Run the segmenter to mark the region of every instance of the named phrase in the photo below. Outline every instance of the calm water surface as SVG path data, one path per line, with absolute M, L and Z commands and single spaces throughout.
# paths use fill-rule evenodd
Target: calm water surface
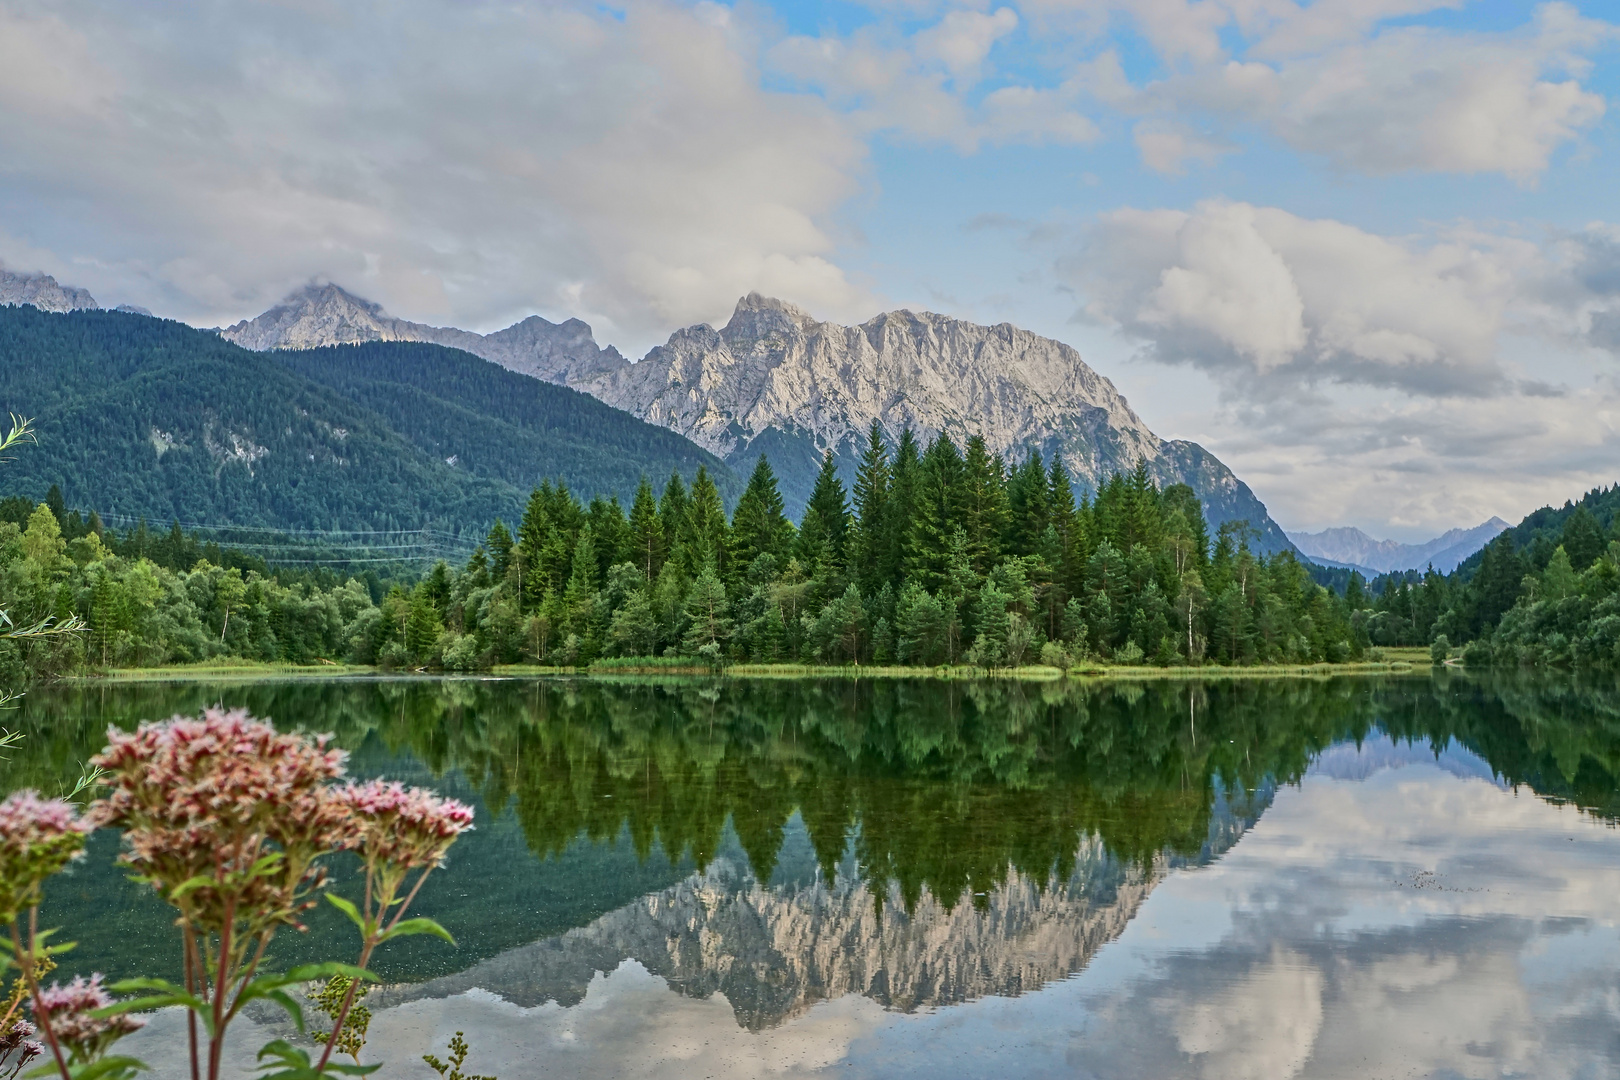
M 331 731 L 352 754 L 351 772 L 431 784 L 478 805 L 479 823 L 419 902 L 458 937 L 459 947 L 419 939 L 384 947 L 367 1053 L 390 1078 L 433 1077 L 419 1057 L 466 1031 L 472 1070 L 501 1077 L 1255 1077 L 1607 1077 L 1620 1072 L 1620 685 L 1613 681 L 1436 677 L 1104 685 L 829 681 L 623 682 L 485 679 L 114 685 L 36 690 L 12 719 L 28 732 L 22 749 L 0 767 L 0 786 L 58 787 L 116 726 L 224 703 L 305 731 Z M 97 835 L 86 863 L 50 886 L 47 916 L 82 944 L 63 967 L 126 976 L 174 970 L 170 917 L 111 864 L 117 837 Z M 350 957 L 353 932 L 320 913 L 308 934 L 278 938 L 279 962 Z M 167 1015 L 126 1045 L 163 1076 L 180 1075 Z M 239 1061 L 280 1027 L 244 1028 Z

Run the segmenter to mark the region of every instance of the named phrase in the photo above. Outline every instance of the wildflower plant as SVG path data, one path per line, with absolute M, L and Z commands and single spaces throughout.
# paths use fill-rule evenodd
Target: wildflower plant
M 473 810 L 465 804 L 419 788 L 406 788 L 397 782 L 375 780 L 362 784 L 349 784 L 337 790 L 334 799 L 348 810 L 352 847 L 361 859 L 365 875 L 364 896 L 361 906 L 329 892 L 326 898 L 357 925 L 363 940 L 358 965 L 364 969 L 376 947 L 395 937 L 430 933 L 454 944 L 450 934 L 430 918 L 405 919 L 405 913 L 432 871 L 441 866 L 449 848 L 462 833 L 473 828 Z M 318 1068 L 326 1066 L 357 995 L 358 982 L 351 982 L 335 1020 L 334 1032 L 327 1039 Z M 401 895 L 413 871 L 419 871 L 407 894 Z
M 283 1007 L 303 1032 L 303 1011 L 288 988 L 328 979 L 320 1007 L 335 1019 L 318 1064 L 304 1051 L 279 1038 L 260 1050 L 262 1080 L 314 1080 L 335 1074 L 366 1075 L 379 1067 L 358 1062 L 369 1014 L 354 1011 L 365 982 L 376 980 L 364 967 L 377 947 L 395 937 L 424 933 L 451 938 L 432 920 L 404 918 L 407 907 L 454 840 L 472 826 L 472 810 L 464 804 L 388 782 L 343 783 L 346 755 L 326 738 L 282 733 L 244 713 L 214 709 L 197 718 L 177 717 L 126 733 L 113 728 L 107 748 L 92 761 L 105 794 L 83 815 L 70 803 L 20 791 L 0 803 L 0 919 L 10 930 L 0 960 L 19 969 L 22 989 L 0 1004 L 0 1080 L 13 1080 L 21 1065 L 44 1051 L 32 1036 L 41 1035 L 63 1080 L 124 1080 L 145 1066 L 131 1058 L 109 1056 L 110 1046 L 142 1025 L 131 1012 L 174 1005 L 186 1008 L 191 1080 L 219 1080 L 226 1030 L 245 1005 L 263 999 Z M 178 913 L 184 982 L 141 978 L 104 987 L 99 975 L 43 990 L 39 980 L 65 946 L 48 946 L 36 920 L 44 881 L 82 855 L 85 834 L 98 825 L 124 830 L 123 862 Z M 328 886 L 324 859 L 345 849 L 357 852 L 366 871 L 362 904 L 324 894 L 362 928 L 359 964 L 313 963 L 275 974 L 261 970 L 273 936 L 282 929 L 304 930 L 302 918 Z M 329 1062 L 333 1048 L 344 1048 L 355 1064 Z M 33 1024 L 17 1015 L 24 998 L 32 1007 Z M 144 996 L 117 1002 L 109 993 L 141 992 Z

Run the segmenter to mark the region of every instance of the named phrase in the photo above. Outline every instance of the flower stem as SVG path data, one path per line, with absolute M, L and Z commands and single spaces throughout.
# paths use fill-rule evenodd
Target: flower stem
M 24 950 L 17 923 L 13 921 L 9 928 L 19 967 L 32 998 L 40 1031 L 45 1035 L 63 1080 L 72 1080 L 71 1073 L 51 1026 L 48 1011 L 41 1006 L 41 993 L 35 973 L 34 952 L 37 947 L 37 906 L 30 908 L 28 940 L 28 949 Z

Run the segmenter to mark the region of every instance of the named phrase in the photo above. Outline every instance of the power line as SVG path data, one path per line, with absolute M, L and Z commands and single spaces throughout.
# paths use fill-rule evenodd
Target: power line
M 460 543 L 477 543 L 464 536 L 442 530 L 427 529 L 365 530 L 339 530 L 299 529 L 198 522 L 179 519 L 170 520 L 188 530 L 218 532 L 243 532 L 287 536 L 303 535 L 328 537 L 343 536 L 366 537 L 370 536 L 383 537 L 406 536 L 441 537 Z M 153 519 L 146 515 L 134 515 L 109 512 L 100 515 L 105 521 L 110 519 L 135 524 L 145 520 L 150 524 Z

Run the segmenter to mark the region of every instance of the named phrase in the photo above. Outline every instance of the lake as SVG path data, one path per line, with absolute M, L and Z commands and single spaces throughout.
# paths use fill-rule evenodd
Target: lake
M 0 771 L 0 786 L 58 790 L 100 746 L 104 730 L 223 703 L 307 732 L 331 732 L 351 754 L 350 773 L 427 784 L 475 804 L 479 820 L 412 909 L 442 921 L 459 945 L 419 938 L 384 946 L 366 1056 L 392 1078 L 433 1077 L 420 1058 L 465 1031 L 471 1071 L 501 1077 L 1254 1077 L 1603 1077 L 1620 1075 L 1620 692 L 1615 679 L 1440 673 L 1414 676 L 1082 683 L 801 680 L 374 679 L 77 684 L 35 689 L 5 722 L 27 736 Z M 62 970 L 174 975 L 178 966 L 170 914 L 112 864 L 118 838 L 96 834 L 86 862 L 48 884 L 44 920 L 80 943 Z M 277 937 L 276 962 L 353 958 L 353 929 L 322 909 L 306 934 Z M 164 1015 L 122 1045 L 166 1076 L 180 1075 L 176 1017 Z M 242 1024 L 237 1062 L 285 1027 L 267 1014 Z M 338 891 L 355 880 L 338 862 Z

